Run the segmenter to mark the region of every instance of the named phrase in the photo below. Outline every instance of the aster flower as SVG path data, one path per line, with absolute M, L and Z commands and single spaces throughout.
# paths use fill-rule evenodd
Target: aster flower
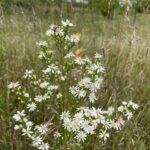
M 73 25 L 67 18 L 66 21 L 62 21 L 61 24 L 62 22 L 62 26 L 67 27 L 67 26 L 72 27 Z
M 33 137 L 33 140 L 32 145 L 35 147 L 37 147 L 41 145 L 42 143 L 42 138 L 38 136 L 39 137 Z
M 28 104 L 27 105 L 28 110 L 29 108 L 29 112 L 31 112 L 35 110 L 37 106 L 36 105 L 33 101 L 32 103 Z
M 104 130 L 103 132 L 103 130 L 99 133 L 99 137 L 105 141 L 109 138 L 109 133 L 108 133 Z
M 37 43 L 37 45 L 43 47 L 41 46 L 45 47 L 48 47 L 48 43 L 45 41 L 41 41 Z

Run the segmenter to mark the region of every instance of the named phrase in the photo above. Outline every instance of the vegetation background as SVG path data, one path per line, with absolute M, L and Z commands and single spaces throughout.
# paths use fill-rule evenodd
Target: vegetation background
M 84 53 L 88 54 L 90 56 L 96 51 L 100 53 L 104 56 L 103 62 L 107 70 L 106 72 L 105 91 L 103 95 L 103 101 L 100 102 L 102 107 L 105 107 L 112 104 L 117 104 L 118 102 L 131 99 L 140 105 L 140 109 L 136 113 L 134 118 L 122 131 L 117 133 L 108 143 L 107 149 L 115 150 L 120 149 L 124 150 L 129 149 L 142 150 L 146 150 L 150 149 L 150 77 L 150 0 L 142 0 L 135 4 L 128 15 L 128 20 L 125 19 L 125 10 L 119 6 L 118 0 L 89 0 L 88 4 L 78 3 L 74 1 L 70 2 L 59 0 L 0 0 L 0 150 L 29 150 L 26 140 L 14 132 L 13 127 L 12 114 L 14 113 L 17 102 L 11 99 L 7 86 L 10 81 L 16 81 L 20 79 L 27 68 L 33 68 L 38 70 L 40 63 L 37 57 L 39 52 L 36 47 L 36 43 L 43 37 L 46 30 L 51 23 L 60 23 L 61 20 L 68 18 L 76 25 L 76 30 L 82 34 L 81 39 L 81 43 L 76 47 L 81 47 Z M 95 149 L 99 149 L 96 139 L 93 143 Z

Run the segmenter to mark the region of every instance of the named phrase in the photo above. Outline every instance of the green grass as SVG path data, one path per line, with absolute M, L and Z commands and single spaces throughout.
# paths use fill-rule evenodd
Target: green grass
M 105 90 L 102 96 L 102 101 L 99 102 L 102 107 L 105 107 L 111 104 L 116 104 L 122 101 L 131 99 L 140 105 L 140 109 L 136 112 L 135 116 L 122 131 L 116 134 L 109 142 L 107 149 L 117 150 L 135 149 L 142 150 L 150 148 L 150 91 L 150 47 L 149 26 L 150 14 L 139 14 L 133 27 L 132 16 L 129 23 L 123 20 L 122 16 L 118 16 L 113 20 L 109 20 L 99 15 L 94 15 L 94 21 L 90 14 L 79 15 L 81 14 L 77 13 L 70 19 L 76 24 L 76 28 L 72 30 L 82 32 L 82 40 L 77 47 L 81 46 L 86 54 L 91 55 L 97 51 L 104 55 L 104 64 L 106 68 Z M 14 112 L 14 101 L 11 99 L 6 87 L 9 82 L 19 80 L 26 69 L 31 68 L 37 69 L 41 62 L 37 59 L 38 51 L 35 44 L 43 37 L 46 30 L 51 23 L 61 22 L 60 21 L 59 17 L 53 14 L 42 14 L 37 8 L 35 17 L 31 11 L 12 9 L 12 13 L 10 14 L 3 12 L 0 18 L 0 150 L 22 150 L 29 149 L 24 138 L 23 140 L 19 134 L 14 132 L 12 122 L 11 116 Z M 93 146 L 95 149 L 99 149 L 98 141 L 93 141 Z M 122 139 L 123 135 L 125 139 Z

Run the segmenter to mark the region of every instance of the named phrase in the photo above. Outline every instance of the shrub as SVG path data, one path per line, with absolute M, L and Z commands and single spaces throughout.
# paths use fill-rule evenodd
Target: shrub
M 37 72 L 34 70 L 26 70 L 22 82 L 11 82 L 8 87 L 18 102 L 16 107 L 17 111 L 13 116 L 15 124 L 14 129 L 16 130 L 20 130 L 23 136 L 27 138 L 29 142 L 28 144 L 40 150 L 47 150 L 51 148 L 58 149 L 78 147 L 82 148 L 86 142 L 91 138 L 99 138 L 101 145 L 106 144 L 108 139 L 114 131 L 118 131 L 122 129 L 128 121 L 132 118 L 134 110 L 138 109 L 138 105 L 131 101 L 125 102 L 124 100 L 120 106 L 111 106 L 106 109 L 100 108 L 100 92 L 103 87 L 103 79 L 105 75 L 105 69 L 102 64 L 102 56 L 97 52 L 92 60 L 86 56 L 79 56 L 78 53 L 73 51 L 73 47 L 80 41 L 80 33 L 71 34 L 69 28 L 74 25 L 68 20 L 62 22 L 62 26 L 51 25 L 46 34 L 46 40 L 38 42 L 37 44 L 41 49 L 39 56 L 39 58 L 45 62 L 44 68 Z M 49 46 L 49 38 L 53 38 L 58 51 L 50 51 Z

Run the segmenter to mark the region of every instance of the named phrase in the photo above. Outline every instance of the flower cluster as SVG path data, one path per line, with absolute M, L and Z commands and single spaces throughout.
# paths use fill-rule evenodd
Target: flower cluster
M 79 33 L 73 34 L 70 36 L 66 33 L 68 33 L 67 29 L 69 28 L 67 27 L 71 27 L 74 25 L 68 20 L 64 21 L 62 21 L 62 26 L 53 25 L 52 24 L 46 32 L 47 37 L 48 36 L 52 36 L 58 39 L 62 38 L 63 37 L 66 41 L 67 42 L 76 43 L 80 41 L 80 35 Z M 44 44 L 42 45 L 45 45 L 45 42 L 43 42 Z M 41 41 L 40 43 L 37 45 L 40 45 Z
M 83 66 L 84 70 L 84 73 L 82 77 L 78 82 L 76 85 L 77 86 L 72 86 L 70 87 L 70 91 L 74 97 L 80 99 L 85 99 L 90 101 L 88 102 L 94 103 L 97 98 L 97 94 L 100 89 L 102 85 L 103 77 L 102 79 L 102 74 L 103 74 L 105 70 L 103 66 L 101 64 L 101 58 L 102 56 L 100 54 L 96 53 L 94 58 L 94 62 L 93 62 L 88 58 L 87 57 L 83 59 L 79 57 L 74 59 L 71 57 L 74 61 L 74 63 L 78 65 Z M 68 58 L 68 56 L 65 57 Z
M 49 144 L 45 142 L 44 143 L 44 139 L 45 133 L 46 135 L 48 131 L 52 124 L 48 122 L 44 124 L 38 125 L 35 126 L 33 122 L 28 119 L 27 115 L 26 115 L 24 110 L 20 111 L 17 111 L 17 113 L 13 115 L 13 118 L 16 122 L 16 124 L 14 128 L 16 130 L 20 129 L 22 131 L 22 135 L 27 137 L 32 140 L 32 146 L 35 147 L 40 150 L 48 150 L 49 148 Z
M 63 124 L 64 128 L 71 132 L 75 134 L 75 138 L 80 142 L 81 141 L 85 141 L 88 135 L 93 135 L 97 134 L 98 131 L 100 139 L 105 142 L 109 137 L 110 136 L 109 131 L 112 130 L 121 130 L 127 121 L 127 120 L 131 119 L 133 115 L 132 111 L 137 109 L 139 106 L 131 101 L 127 102 L 123 102 L 122 105 L 117 108 L 110 107 L 106 110 L 103 110 L 100 108 L 97 109 L 93 107 L 91 109 L 88 107 L 79 107 L 77 110 L 77 112 L 72 118 L 69 112 L 64 111 L 61 115 L 61 120 L 63 120 Z
M 69 137 L 79 142 L 81 141 L 85 141 L 89 135 L 95 136 L 97 131 L 101 140 L 106 142 L 110 135 L 110 130 L 120 130 L 133 115 L 133 111 L 137 109 L 138 105 L 131 101 L 127 102 L 123 102 L 121 106 L 117 107 L 110 107 L 104 111 L 100 108 L 95 108 L 95 102 L 99 100 L 100 91 L 103 86 L 103 78 L 105 74 L 105 68 L 102 64 L 102 55 L 95 53 L 93 60 L 86 56 L 80 56 L 75 52 L 73 48 L 80 39 L 80 34 L 76 33 L 71 35 L 69 29 L 73 24 L 68 20 L 62 21 L 61 26 L 51 25 L 46 32 L 47 41 L 41 41 L 37 43 L 41 50 L 39 56 L 39 58 L 45 62 L 44 66 L 36 74 L 36 70 L 26 70 L 22 82 L 12 82 L 7 86 L 11 92 L 19 102 L 17 111 L 13 116 L 15 123 L 14 130 L 21 130 L 22 135 L 27 137 L 31 142 L 33 147 L 40 150 L 47 150 L 51 147 L 58 149 L 62 143 L 67 143 Z M 52 38 L 58 47 L 58 50 L 54 51 L 49 51 L 49 39 Z M 55 140 L 49 140 L 52 135 Z M 69 136 L 70 134 L 75 136 Z

